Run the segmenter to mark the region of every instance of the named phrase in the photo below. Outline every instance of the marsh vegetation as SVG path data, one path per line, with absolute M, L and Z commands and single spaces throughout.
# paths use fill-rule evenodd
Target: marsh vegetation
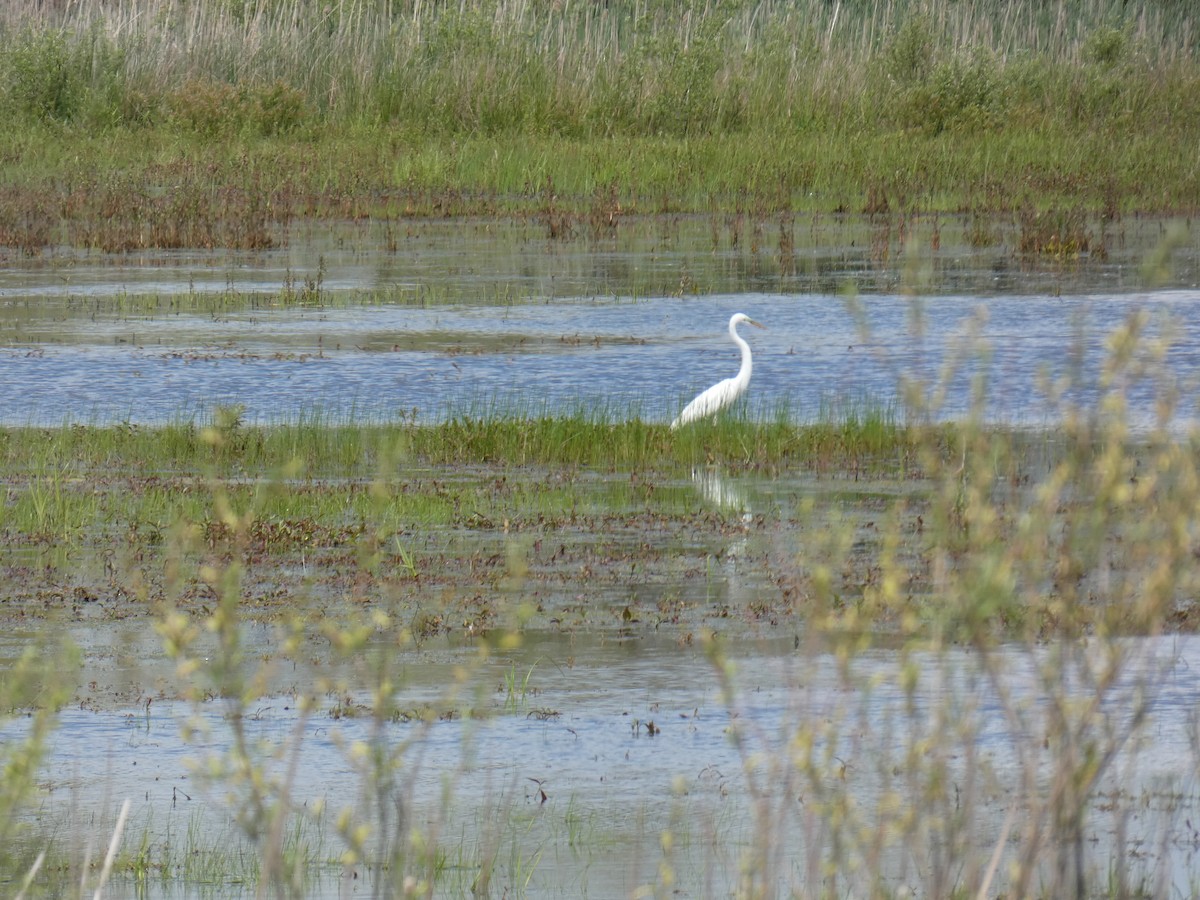
M 1175 896 L 1196 893 L 1199 666 L 1195 315 L 1198 100 L 1195 13 L 1180 2 L 978 3 L 311 3 L 306 0 L 115 3 L 9 3 L 0 23 L 0 147 L 0 375 L 13 389 L 0 399 L 0 881 L 12 895 L 271 896 Z M 734 368 L 719 330 L 742 307 L 764 321 L 750 401 L 716 422 L 668 430 L 682 399 Z
M 1200 200 L 1200 184 L 1190 160 L 1200 122 L 1195 11 L 1180 2 L 939 3 L 592 3 L 326 4 L 297 0 L 197 3 L 13 3 L 0 18 L 0 107 L 15 126 L 0 136 L 7 176 L 0 197 L 0 243 L 30 254 L 65 245 L 110 251 L 213 246 L 255 250 L 277 242 L 281 222 L 369 217 L 402 226 L 408 216 L 515 215 L 537 219 L 551 236 L 606 233 L 630 215 L 697 212 L 766 219 L 812 212 L 865 212 L 895 220 L 919 213 L 969 212 L 981 217 L 978 234 L 985 241 L 989 214 L 1020 218 L 1031 249 L 1071 255 L 1088 250 L 1087 217 L 1191 212 Z
M 1196 736 L 1167 722 L 1190 689 L 1188 634 L 1195 628 L 1195 450 L 1175 429 L 1168 346 L 1135 317 L 1111 338 L 1098 404 L 1081 408 L 1059 383 L 1061 429 L 1053 434 L 999 428 L 971 415 L 951 426 L 904 424 L 884 416 L 803 424 L 730 418 L 674 435 L 664 423 L 576 418 L 453 420 L 438 424 L 248 426 L 233 409 L 200 424 L 4 429 L 6 619 L 38 639 L 9 669 L 10 708 L 32 710 L 35 718 L 9 726 L 10 878 L 21 879 L 46 852 L 31 882 L 49 893 L 105 877 L 146 890 L 199 882 L 291 895 L 332 894 L 361 877 L 375 894 L 585 891 L 648 892 L 825 893 L 846 887 L 888 893 L 899 880 L 940 894 L 987 888 L 1025 894 L 1163 893 L 1186 883 L 1188 844 L 1177 831 L 1197 800 L 1186 789 Z M 116 714 L 131 717 L 128 748 L 107 755 L 157 767 L 120 840 L 111 813 L 80 823 L 54 797 L 103 810 L 93 762 L 35 781 L 56 723 L 79 736 Z M 1127 389 L 1145 379 L 1158 387 L 1157 428 L 1130 431 Z M 580 750 L 634 794 L 617 802 L 571 762 Z M 235 828 L 235 858 L 211 843 L 218 829 Z M 547 748 L 513 764 L 511 746 L 528 740 Z M 111 873 L 81 847 L 112 845 Z M 82 643 L 84 681 L 62 663 Z M 634 663 L 637 685 L 604 685 Z M 195 762 L 158 762 L 154 745 Z M 615 761 L 644 758 L 637 772 Z

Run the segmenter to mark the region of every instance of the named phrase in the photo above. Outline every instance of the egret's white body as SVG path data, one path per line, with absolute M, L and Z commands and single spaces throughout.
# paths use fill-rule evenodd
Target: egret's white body
M 741 353 L 741 366 L 736 376 L 722 380 L 700 394 L 688 404 L 671 424 L 672 430 L 697 420 L 713 417 L 722 410 L 734 403 L 746 390 L 751 379 L 752 369 L 752 357 L 749 345 L 737 332 L 737 325 L 745 323 L 761 328 L 765 327 L 741 312 L 732 316 L 729 323 L 729 333 L 732 340 L 739 346 Z

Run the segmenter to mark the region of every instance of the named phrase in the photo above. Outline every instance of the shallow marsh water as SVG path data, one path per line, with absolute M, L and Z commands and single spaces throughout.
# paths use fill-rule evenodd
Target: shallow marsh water
M 263 699 L 246 724 L 269 773 L 281 776 L 295 751 L 299 776 L 289 786 L 290 801 L 309 819 L 305 835 L 316 858 L 335 859 L 340 849 L 329 825 L 343 807 L 398 802 L 417 825 L 447 835 L 462 857 L 448 861 L 440 893 L 467 893 L 491 842 L 521 836 L 496 864 L 495 889 L 537 896 L 623 896 L 654 880 L 665 858 L 676 867 L 679 890 L 695 897 L 729 893 L 736 886 L 743 852 L 763 839 L 754 829 L 760 803 L 771 811 L 771 845 L 789 849 L 773 885 L 783 895 L 821 883 L 806 867 L 826 851 L 803 811 L 812 787 L 781 776 L 771 760 L 787 757 L 800 727 L 831 722 L 828 778 L 857 805 L 866 826 L 886 814 L 884 798 L 895 793 L 919 803 L 900 771 L 913 738 L 933 739 L 950 760 L 958 789 L 973 796 L 969 823 L 978 854 L 991 852 L 1020 784 L 1019 744 L 1038 758 L 1042 733 L 1014 733 L 970 651 L 954 650 L 923 660 L 928 675 L 914 696 L 898 688 L 896 656 L 883 649 L 861 656 L 846 673 L 834 655 L 797 650 L 790 640 L 734 642 L 725 648 L 738 692 L 730 704 L 703 653 L 651 638 L 609 641 L 530 632 L 520 653 L 489 662 L 461 707 L 475 713 L 448 721 L 387 723 L 321 712 L 302 720 L 289 693 Z M 64 709 L 36 820 L 75 841 L 103 845 L 121 799 L 132 798 L 132 844 L 202 853 L 240 842 L 228 816 L 238 809 L 235 796 L 197 776 L 209 756 L 223 754 L 226 706 L 215 700 L 195 708 L 171 701 L 141 704 L 119 715 Z M 1193 710 L 1200 669 L 1200 641 L 1190 637 L 1134 641 L 1132 675 L 1111 700 L 1114 728 L 1137 692 L 1148 684 L 1157 693 L 1153 713 L 1137 740 L 1125 746 L 1096 790 L 1087 833 L 1087 863 L 1102 871 L 1127 851 L 1129 875 L 1185 896 L 1194 886 L 1200 839 L 1188 825 L 1200 812 L 1200 798 L 1191 775 L 1200 761 Z M 473 657 L 473 648 L 446 644 L 417 652 L 403 668 L 404 696 L 415 704 L 444 697 L 454 666 Z M 408 742 L 400 785 L 385 797 L 365 777 L 354 743 L 395 749 Z M 1004 687 L 1040 723 L 1036 654 L 1003 651 Z M 315 874 L 308 896 L 352 896 L 374 876 L 367 868 L 324 866 Z M 920 848 L 894 844 L 878 860 L 884 880 L 918 885 L 925 875 Z M 529 694 L 511 705 L 502 685 L 510 667 L 529 673 Z M 186 743 L 179 734 L 185 718 L 213 735 Z M 949 705 L 971 720 L 948 728 L 936 712 Z M 216 895 L 234 895 L 239 886 L 226 875 L 207 887 Z M 671 831 L 679 849 L 664 854 L 663 832 Z M 164 884 L 163 896 L 203 894 L 197 886 L 175 893 Z M 742 736 L 741 751 L 730 738 L 734 729 Z
M 966 360 L 938 414 L 955 419 L 969 407 L 971 373 L 990 371 L 987 415 L 992 421 L 1053 426 L 1056 411 L 1039 400 L 1038 374 L 1060 374 L 1081 360 L 1074 400 L 1091 402 L 1106 336 L 1134 310 L 1148 310 L 1175 339 L 1168 366 L 1184 388 L 1200 385 L 1199 254 L 1190 233 L 1165 284 L 1144 291 L 1140 266 L 1164 235 L 1159 223 L 1128 223 L 1100 261 L 1019 260 L 1005 240 L 980 250 L 955 237 L 968 223 L 942 221 L 936 251 L 927 232 L 911 253 L 876 223 L 835 219 L 795 226 L 792 246 L 750 248 L 747 231 L 733 247 L 727 221 L 633 222 L 616 235 L 549 242 L 536 224 L 419 224 L 392 249 L 380 228 L 350 224 L 281 236 L 281 249 L 251 256 L 191 254 L 101 258 L 63 253 L 0 270 L 0 423 L 207 421 L 217 404 L 243 405 L 247 420 L 442 418 L 456 411 L 553 413 L 598 405 L 609 414 L 666 420 L 693 391 L 733 371 L 737 358 L 722 329 L 732 311 L 749 312 L 770 328 L 754 335 L 753 407 L 814 419 L 822 402 L 896 403 L 898 375 L 933 381 L 954 351 L 973 351 L 968 327 L 977 321 L 990 356 Z M 997 840 L 1015 775 L 1014 748 L 1044 736 L 1015 733 L 977 681 L 976 662 L 966 650 L 931 659 L 916 702 L 895 687 L 903 660 L 886 648 L 863 655 L 847 673 L 827 651 L 806 644 L 802 619 L 781 611 L 779 578 L 807 534 L 793 512 L 806 501 L 863 510 L 836 480 L 731 478 L 700 468 L 689 486 L 698 509 L 720 513 L 720 527 L 648 536 L 663 546 L 658 568 L 557 571 L 549 552 L 533 561 L 547 611 L 533 621 L 520 650 L 495 654 L 475 674 L 448 721 L 388 723 L 378 734 L 354 709 L 368 700 L 360 674 L 313 641 L 303 660 L 282 659 L 249 729 L 275 749 L 302 735 L 293 799 L 309 814 L 321 799 L 329 806 L 310 826 L 322 861 L 341 853 L 330 823 L 343 802 L 375 802 L 348 748 L 354 741 L 413 742 L 407 802 L 419 823 L 436 823 L 463 855 L 449 863 L 446 890 L 465 894 L 498 828 L 509 842 L 494 883 L 496 893 L 623 895 L 655 879 L 665 855 L 676 861 L 681 889 L 697 897 L 731 890 L 742 851 L 756 841 L 750 772 L 767 776 L 801 722 L 835 723 L 831 775 L 868 811 L 893 789 L 881 760 L 902 759 L 910 732 L 935 728 L 936 709 L 965 708 L 975 724 L 955 765 L 982 785 L 973 845 L 985 856 Z M 131 834 L 161 849 L 196 828 L 198 846 L 238 845 L 223 789 L 200 790 L 189 762 L 226 748 L 222 702 L 189 708 L 146 614 L 121 622 L 113 597 L 73 604 L 68 577 L 61 616 L 50 616 L 84 651 L 77 702 L 63 712 L 32 820 L 72 842 L 103 844 L 122 798 L 134 800 Z M 1151 718 L 1097 793 L 1087 858 L 1100 871 L 1131 846 L 1132 873 L 1158 876 L 1185 895 L 1197 882 L 1199 837 L 1179 823 L 1197 820 L 1195 700 L 1200 646 L 1193 637 L 1131 642 L 1157 698 Z M 458 625 L 402 653 L 403 694 L 415 705 L 440 702 L 457 668 L 477 659 L 471 632 Z M 766 799 L 781 827 L 776 846 L 798 848 L 772 877 L 781 892 L 810 884 L 814 836 L 795 783 Z M 737 693 L 731 700 L 693 634 L 732 610 L 744 613 L 727 631 Z M 1009 647 L 1003 663 L 1023 707 L 1042 703 L 1028 653 Z M 302 722 L 292 700 L 332 670 L 349 688 Z M 370 872 L 348 881 L 330 865 L 311 887 L 314 897 L 370 893 Z M 417 535 L 430 555 L 453 540 L 496 557 L 504 549 L 497 535 Z M 249 647 L 271 660 L 280 645 L 268 610 L 245 628 Z M 883 859 L 896 884 L 921 882 L 916 856 L 893 846 Z M 206 888 L 154 880 L 128 891 L 184 897 Z M 192 714 L 211 729 L 212 741 L 183 742 L 179 725 Z M 30 637 L 14 631 L 0 641 L 0 656 L 15 653 Z M 303 292 L 305 277 L 320 285 L 305 301 L 279 299 L 282 288 Z M 849 285 L 859 297 L 866 336 L 843 296 Z M 328 596 L 286 593 L 283 602 L 324 603 Z M 210 894 L 227 896 L 239 886 L 223 875 Z M 674 623 L 664 599 L 694 610 Z M 745 729 L 747 757 L 731 742 L 731 729 Z M 664 855 L 663 830 L 687 836 Z M 883 484 L 852 489 L 885 495 L 904 486 Z M 968 773 L 968 740 L 984 761 Z M 638 535 L 604 535 L 613 547 Z
M 1174 337 L 1169 367 L 1185 388 L 1200 384 L 1199 264 L 1195 237 L 1186 229 L 1154 291 L 1144 289 L 1143 265 L 1165 239 L 1164 223 L 1133 221 L 1112 229 L 1105 258 L 1058 260 L 1015 256 L 1010 238 L 980 249 L 965 242 L 966 220 L 943 220 L 938 226 L 917 222 L 902 244 L 890 225 L 830 217 L 792 225 L 787 251 L 771 246 L 771 227 L 755 252 L 705 219 L 628 223 L 614 236 L 551 241 L 532 223 L 474 225 L 422 223 L 394 246 L 373 226 L 353 224 L 288 235 L 282 249 L 249 256 L 180 253 L 100 258 L 66 253 L 0 270 L 0 382 L 15 388 L 0 395 L 0 422 L 17 425 L 206 419 L 215 405 L 242 405 L 248 422 L 269 422 L 318 412 L 329 420 L 415 418 L 429 422 L 463 411 L 538 413 L 598 408 L 612 415 L 667 420 L 694 392 L 735 371 L 738 357 L 723 330 L 732 312 L 747 311 L 769 327 L 750 336 L 756 355 L 751 407 L 814 419 L 823 405 L 866 402 L 899 407 L 898 378 L 934 385 L 950 359 L 964 357 L 937 414 L 953 419 L 969 408 L 971 374 L 988 373 L 988 419 L 1041 425 L 1057 416 L 1038 379 L 1079 372 L 1077 401 L 1091 400 L 1107 336 L 1136 309 L 1151 313 L 1154 331 Z M 860 314 L 851 314 L 846 292 L 856 293 Z

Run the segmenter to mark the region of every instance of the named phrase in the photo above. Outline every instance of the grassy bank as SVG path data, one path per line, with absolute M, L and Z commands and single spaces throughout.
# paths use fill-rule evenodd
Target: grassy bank
M 273 478 L 284 467 L 307 478 L 372 478 L 382 465 L 402 460 L 407 464 L 466 466 L 497 463 L 518 467 L 581 465 L 606 470 L 637 468 L 675 470 L 704 462 L 743 470 L 773 470 L 796 465 L 845 467 L 872 462 L 890 467 L 894 460 L 912 455 L 920 442 L 929 438 L 925 431 L 902 425 L 885 409 L 867 408 L 836 413 L 815 423 L 767 422 L 731 417 L 672 434 L 666 425 L 638 420 L 612 421 L 600 415 L 581 414 L 530 418 L 511 416 L 458 416 L 434 425 L 329 423 L 316 416 L 273 426 L 244 425 L 237 408 L 219 409 L 211 423 L 185 422 L 160 427 L 127 425 L 0 429 L 0 467 L 12 473 L 36 471 L 62 463 L 79 476 L 119 472 L 204 475 L 215 465 L 221 473 Z M 940 440 L 952 442 L 953 429 L 949 425 L 932 432 Z
M 1096 215 L 1190 211 L 1200 206 L 1200 177 L 1191 161 L 1200 130 L 1200 63 L 1195 59 L 1196 16 L 1184 3 L 1092 1 L 1074 4 L 912 2 L 787 4 L 772 2 L 608 4 L 477 2 L 456 5 L 316 4 L 298 0 L 113 5 L 90 0 L 54 11 L 37 4 L 14 4 L 0 21 L 0 111 L 19 125 L 1 136 L 0 242 L 32 251 L 60 242 L 118 250 L 144 246 L 263 246 L 269 224 L 305 217 L 519 214 L 543 216 L 553 234 L 555 216 L 613 224 L 623 215 L 669 211 L 1006 211 L 1080 208 Z

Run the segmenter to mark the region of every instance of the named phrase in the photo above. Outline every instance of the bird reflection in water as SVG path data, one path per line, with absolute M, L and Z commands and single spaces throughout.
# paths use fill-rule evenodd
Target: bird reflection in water
M 739 513 L 744 526 L 749 526 L 753 518 L 751 512 L 748 494 L 742 486 L 725 478 L 719 469 L 713 466 L 692 468 L 692 480 L 702 498 L 712 507 L 724 513 Z

